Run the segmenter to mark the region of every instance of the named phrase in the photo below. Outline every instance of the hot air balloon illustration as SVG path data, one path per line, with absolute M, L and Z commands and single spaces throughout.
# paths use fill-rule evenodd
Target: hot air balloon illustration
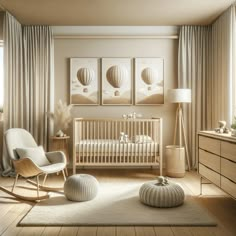
M 117 88 L 121 88 L 126 82 L 128 77 L 128 73 L 127 69 L 121 66 L 115 65 L 113 66 L 112 66 L 107 70 L 106 75 L 107 80 L 110 84 L 112 87 Z M 120 96 L 120 93 L 117 89 L 114 93 L 115 96 Z
M 95 73 L 93 69 L 84 67 L 85 68 L 80 68 L 77 73 L 77 77 L 80 83 L 84 86 L 88 86 L 92 83 L 93 79 L 94 81 Z M 84 88 L 83 91 L 84 93 L 88 92 L 88 88 Z
M 149 67 L 147 67 L 143 69 L 141 73 L 142 80 L 148 85 L 149 85 L 151 86 L 148 86 L 148 90 L 149 90 L 153 89 L 151 87 L 152 84 L 156 82 L 158 78 L 158 72 L 155 70 Z

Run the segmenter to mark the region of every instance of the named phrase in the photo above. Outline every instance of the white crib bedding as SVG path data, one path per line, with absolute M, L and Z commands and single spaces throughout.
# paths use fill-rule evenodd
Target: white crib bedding
M 122 143 L 121 144 L 119 140 L 111 139 L 89 139 L 85 140 L 81 140 L 76 146 L 76 152 L 81 154 L 82 153 L 111 153 L 112 155 L 112 152 L 119 153 L 119 152 L 126 153 L 142 154 L 149 153 L 158 153 L 159 151 L 159 145 L 158 143 L 153 141 L 149 142 L 137 143 L 130 142 L 126 143 Z

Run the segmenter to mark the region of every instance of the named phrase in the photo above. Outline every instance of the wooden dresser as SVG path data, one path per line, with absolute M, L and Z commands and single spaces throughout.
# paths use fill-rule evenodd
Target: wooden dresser
M 236 138 L 232 137 L 228 134 L 219 134 L 212 131 L 202 131 L 198 133 L 198 155 L 199 159 L 198 166 L 198 170 L 200 175 L 216 185 L 234 198 L 236 198 Z

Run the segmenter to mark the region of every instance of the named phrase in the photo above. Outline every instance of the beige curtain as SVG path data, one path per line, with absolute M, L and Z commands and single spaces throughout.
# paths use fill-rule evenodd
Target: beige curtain
M 217 20 L 212 26 L 182 26 L 180 30 L 178 64 L 178 87 L 183 88 L 192 88 L 192 104 L 184 106 L 184 116 L 191 156 L 192 167 L 196 167 L 197 159 L 197 132 L 201 130 L 210 130 L 216 128 L 219 120 L 226 120 L 229 127 L 235 110 L 235 62 L 236 64 L 235 55 L 235 6 L 232 6 L 221 16 Z
M 4 131 L 9 128 L 14 127 L 19 127 L 26 128 L 26 120 L 24 119 L 25 109 L 24 105 L 26 100 L 25 99 L 25 88 L 26 82 L 23 76 L 23 53 L 22 32 L 22 28 L 20 23 L 12 16 L 6 12 L 4 18 L 3 32 L 4 48 L 4 105 L 3 109 L 4 113 Z M 2 165 L 4 171 L 3 174 L 11 174 L 11 166 L 8 158 L 6 154 L 5 148 L 3 148 Z
M 192 103 L 187 105 L 184 104 L 183 111 L 189 151 L 191 159 L 190 160 L 191 166 L 194 167 L 196 163 L 196 155 L 195 150 L 197 139 L 196 134 L 198 130 L 207 129 L 207 105 L 206 101 L 207 93 L 207 84 L 209 48 L 210 36 L 210 27 L 190 26 L 184 26 L 180 28 L 179 43 L 178 66 L 178 88 L 190 88 L 192 92 Z
M 49 133 L 49 124 L 45 113 L 52 111 L 53 107 L 53 99 L 54 95 L 52 87 L 53 87 L 53 81 L 52 70 L 53 66 L 52 62 L 53 52 L 53 41 L 51 28 L 48 26 L 21 26 L 19 22 L 12 16 L 6 12 L 4 24 L 4 47 L 5 89 L 4 112 L 4 130 L 11 128 L 23 128 L 29 131 L 33 136 L 39 145 L 43 145 L 46 150 L 47 146 Z M 3 165 L 3 175 L 9 174 L 11 167 L 9 160 L 6 154 L 4 154 L 2 163 Z
M 52 47 L 53 45 L 53 41 L 51 28 L 47 26 L 24 26 L 23 29 L 24 53 L 24 78 L 27 84 L 26 89 L 26 108 L 25 117 L 27 121 L 26 125 L 26 129 L 33 135 L 37 143 L 44 146 L 45 149 L 47 149 L 47 139 L 49 132 L 49 126 L 48 119 L 46 115 L 47 112 L 52 111 L 52 101 L 54 96 L 53 89 L 51 92 L 52 85 L 51 81 L 53 76 L 51 76 L 53 65 L 51 59 L 53 55 Z
M 211 114 L 209 122 L 212 128 L 217 127 L 219 120 L 225 120 L 229 126 L 232 122 L 233 114 L 234 116 L 236 110 L 235 97 L 235 93 L 236 89 L 235 84 L 235 70 L 236 65 L 235 50 L 236 38 L 235 31 L 236 33 L 235 10 L 235 6 L 231 6 L 212 26 L 212 39 L 211 58 L 210 65 L 212 66 L 211 71 L 212 72 L 209 78 L 209 84 L 208 89 L 211 94 L 209 104 L 211 108 L 210 113 Z

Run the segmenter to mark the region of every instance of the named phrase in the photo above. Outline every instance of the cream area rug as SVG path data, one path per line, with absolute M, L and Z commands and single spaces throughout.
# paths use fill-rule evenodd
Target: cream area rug
M 206 210 L 201 207 L 192 197 L 186 197 L 184 204 L 178 207 L 172 208 L 155 208 L 144 205 L 139 200 L 138 194 L 141 183 L 123 183 L 100 183 L 99 192 L 96 198 L 90 201 L 84 202 L 74 202 L 67 200 L 63 194 L 55 194 L 49 199 L 36 204 L 21 221 L 18 225 L 25 226 L 56 226 L 60 225 L 65 226 L 110 226 L 114 225 L 125 226 L 129 225 L 150 226 L 215 226 L 216 222 L 209 214 Z

